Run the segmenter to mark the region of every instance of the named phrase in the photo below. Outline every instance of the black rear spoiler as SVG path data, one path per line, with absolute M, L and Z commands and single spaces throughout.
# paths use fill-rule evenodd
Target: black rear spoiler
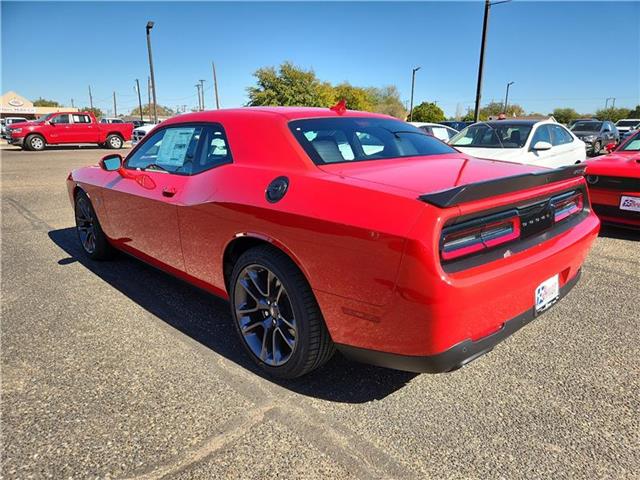
M 419 196 L 418 199 L 425 202 L 442 208 L 454 206 L 463 203 L 540 186 L 584 175 L 585 165 L 573 165 L 555 169 L 500 178 L 463 185 L 440 191 Z

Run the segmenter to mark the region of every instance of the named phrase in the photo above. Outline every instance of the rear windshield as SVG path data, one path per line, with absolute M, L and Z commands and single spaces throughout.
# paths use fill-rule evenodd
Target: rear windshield
M 498 125 L 492 125 L 485 123 L 477 123 L 465 128 L 451 139 L 450 145 L 460 147 L 489 148 L 522 148 L 526 142 L 532 129 L 531 125 L 523 124 L 510 124 L 505 122 Z
M 637 125 L 640 125 L 640 121 L 636 120 L 621 120 L 615 123 L 615 125 L 619 127 L 633 127 Z
M 288 123 L 291 131 L 313 161 L 317 164 L 323 164 L 378 160 L 403 157 L 422 156 L 456 153 L 455 150 L 438 140 L 426 134 L 421 130 L 404 122 L 389 119 L 348 117 L 350 118 L 323 118 L 298 120 Z

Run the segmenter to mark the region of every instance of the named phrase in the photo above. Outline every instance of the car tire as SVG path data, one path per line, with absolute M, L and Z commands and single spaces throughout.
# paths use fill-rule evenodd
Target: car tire
M 593 156 L 599 155 L 601 151 L 602 147 L 602 145 L 600 141 L 596 141 L 594 144 L 593 149 L 593 153 L 592 151 Z
M 330 359 L 335 349 L 321 312 L 311 288 L 303 274 L 287 255 L 272 246 L 265 245 L 250 249 L 241 255 L 234 266 L 230 281 L 230 302 L 234 325 L 242 344 L 252 359 L 262 370 L 275 377 L 289 379 L 300 377 L 320 367 Z
M 75 198 L 74 208 L 76 223 L 76 230 L 81 247 L 87 256 L 94 260 L 105 260 L 111 258 L 114 252 L 113 247 L 109 244 L 108 240 L 101 227 L 94 209 L 89 198 L 85 192 L 79 191 Z
M 112 149 L 120 149 L 124 146 L 124 142 L 123 138 L 119 135 L 115 134 L 110 134 L 106 139 L 106 140 L 105 144 L 107 148 Z
M 27 136 L 24 141 L 23 148 L 30 151 L 41 151 L 45 149 L 46 143 L 44 139 L 41 135 L 32 134 Z

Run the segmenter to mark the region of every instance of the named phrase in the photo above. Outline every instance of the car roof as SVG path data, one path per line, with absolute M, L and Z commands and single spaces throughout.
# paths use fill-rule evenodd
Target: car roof
M 226 117 L 235 117 L 244 116 L 248 117 L 257 115 L 272 116 L 276 115 L 287 120 L 291 120 L 307 118 L 332 117 L 364 117 L 396 119 L 387 115 L 369 112 L 351 110 L 347 110 L 341 114 L 334 111 L 329 108 L 311 107 L 244 107 L 240 108 L 225 109 L 188 113 L 176 116 L 163 122 L 169 124 L 186 122 L 209 121 L 223 120 Z
M 504 119 L 502 120 L 480 121 L 476 123 L 484 123 L 492 126 L 497 125 L 506 125 L 504 124 L 513 125 L 517 125 L 532 126 L 539 123 L 557 123 L 550 120 L 532 120 Z

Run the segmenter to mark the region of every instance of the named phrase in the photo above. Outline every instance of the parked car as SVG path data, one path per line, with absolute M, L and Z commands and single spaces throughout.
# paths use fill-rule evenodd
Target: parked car
M 620 136 L 614 124 L 609 121 L 590 120 L 588 121 L 578 121 L 571 126 L 571 131 L 587 145 L 587 152 L 592 155 L 596 155 L 600 154 L 604 146 L 612 142 L 617 143 L 620 141 Z
M 148 133 L 156 126 L 156 124 L 150 123 L 133 129 L 132 136 L 132 146 L 134 146 Z
M 640 119 L 620 119 L 614 124 L 619 133 L 621 138 L 621 140 L 625 137 L 637 130 L 640 130 Z
M 134 126 L 134 128 L 138 128 L 144 126 L 144 125 L 153 124 L 153 122 L 138 120 L 133 120 L 129 123 L 132 123 Z
M 458 133 L 458 131 L 446 126 L 439 124 L 435 123 L 419 122 L 410 122 L 410 124 L 419 128 L 429 135 L 433 136 L 441 140 L 446 143 L 448 143 L 450 139 Z
M 118 123 L 128 123 L 126 122 L 120 118 L 110 117 L 105 117 L 100 119 L 100 123 L 106 124 L 105 123 L 111 124 Z
M 106 124 L 98 123 L 94 115 L 90 112 L 59 112 L 45 115 L 34 121 L 14 124 L 8 128 L 9 137 L 8 142 L 13 145 L 17 145 L 27 150 L 43 150 L 47 145 L 68 144 L 98 144 L 107 148 L 117 149 L 122 148 L 125 141 L 131 140 L 132 124 Z
M 7 127 L 15 123 L 27 122 L 27 119 L 23 117 L 6 117 L 1 119 L 0 120 L 0 134 L 2 138 L 8 139 Z
M 585 144 L 574 135 L 565 127 L 552 120 L 537 121 L 533 120 L 495 120 L 497 121 L 480 122 L 465 128 L 448 143 L 462 152 L 480 158 L 500 160 L 542 166 L 552 168 L 580 163 L 586 159 L 586 153 Z
M 599 230 L 599 221 L 589 207 L 582 166 L 551 170 L 511 163 L 474 159 L 390 116 L 341 109 L 250 107 L 185 114 L 164 121 L 123 159 L 119 154 L 106 155 L 96 167 L 75 169 L 66 180 L 81 247 L 92 260 L 106 259 L 115 247 L 229 300 L 234 325 L 247 354 L 269 374 L 288 378 L 300 376 L 326 363 L 336 348 L 355 359 L 392 368 L 422 372 L 452 371 L 485 353 L 559 300 L 577 283 L 583 262 Z
M 439 124 L 444 125 L 457 131 L 461 131 L 461 130 L 474 123 L 475 122 L 465 121 L 445 121 L 441 122 L 438 122 Z
M 636 131 L 631 137 L 618 146 L 611 144 L 607 146 L 611 153 L 588 161 L 586 169 L 588 186 L 593 209 L 603 222 L 615 224 L 619 226 L 634 228 L 640 228 L 640 131 Z

